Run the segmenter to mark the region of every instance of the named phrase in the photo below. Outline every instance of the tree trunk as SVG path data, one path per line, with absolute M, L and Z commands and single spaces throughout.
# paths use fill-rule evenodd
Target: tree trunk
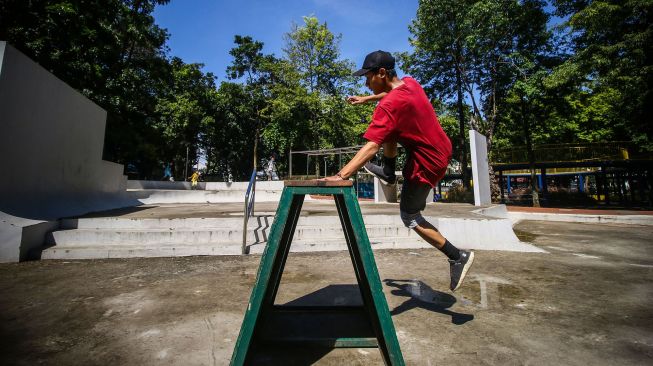
M 254 141 L 253 156 L 253 170 L 256 170 L 257 168 L 257 149 L 259 132 L 258 122 L 255 131 Z
M 457 102 L 459 125 L 459 139 L 460 153 L 459 157 L 462 170 L 463 186 L 466 190 L 470 188 L 469 184 L 470 180 L 468 175 L 467 166 L 467 161 L 465 132 L 465 127 L 463 105 L 462 78 L 461 79 L 460 69 L 457 64 L 456 69 L 456 80 L 457 98 Z
M 526 109 L 526 104 L 523 96 L 520 96 L 521 106 L 521 116 L 524 133 L 526 140 L 527 153 L 528 157 L 529 167 L 531 178 L 532 202 L 532 207 L 540 207 L 539 200 L 539 192 L 537 186 L 536 180 L 537 178 L 535 170 L 535 162 L 534 153 L 532 145 L 532 140 L 530 130 L 530 125 L 529 120 L 527 116 Z
M 488 132 L 487 141 L 488 165 L 488 167 L 490 182 L 491 198 L 492 202 L 501 202 L 501 192 L 500 183 L 494 172 L 492 164 L 489 158 L 492 146 L 493 131 Z

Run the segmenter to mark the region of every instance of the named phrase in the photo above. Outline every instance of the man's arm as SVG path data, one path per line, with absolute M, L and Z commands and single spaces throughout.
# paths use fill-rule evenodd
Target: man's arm
M 360 149 L 357 153 L 340 171 L 337 175 L 332 176 L 324 178 L 323 180 L 330 181 L 334 181 L 343 180 L 347 179 L 352 176 L 371 159 L 375 156 L 375 155 L 379 150 L 381 146 L 376 143 L 370 141 Z
M 368 102 L 378 101 L 382 99 L 383 97 L 387 95 L 387 92 L 383 92 L 378 94 L 373 94 L 365 96 L 350 96 L 346 99 L 350 104 L 355 105 L 364 104 Z

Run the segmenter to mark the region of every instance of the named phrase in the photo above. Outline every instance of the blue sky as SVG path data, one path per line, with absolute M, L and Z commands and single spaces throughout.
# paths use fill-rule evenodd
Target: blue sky
M 367 53 L 379 49 L 393 52 L 410 50 L 408 26 L 415 16 L 418 4 L 417 0 L 390 1 L 390 0 L 365 1 L 342 0 L 286 0 L 280 1 L 262 0 L 221 1 L 217 0 L 173 0 L 167 5 L 157 7 L 154 13 L 157 25 L 167 29 L 170 34 L 169 44 L 171 56 L 178 56 L 188 63 L 205 63 L 204 71 L 213 73 L 218 77 L 218 81 L 225 80 L 226 67 L 231 63 L 231 57 L 228 52 L 233 46 L 234 35 L 248 35 L 264 43 L 263 53 L 272 53 L 279 57 L 283 55 L 283 35 L 291 30 L 293 22 L 299 25 L 303 24 L 302 16 L 314 15 L 322 22 L 326 21 L 329 28 L 333 33 L 342 35 L 341 46 L 341 58 L 349 59 L 360 65 Z

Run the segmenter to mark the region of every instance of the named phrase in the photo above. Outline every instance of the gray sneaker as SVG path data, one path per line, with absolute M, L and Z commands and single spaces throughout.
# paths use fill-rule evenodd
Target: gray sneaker
M 457 290 L 462 284 L 464 279 L 474 260 L 474 251 L 468 251 L 460 250 L 460 258 L 457 260 L 449 260 L 450 266 L 450 270 L 451 280 L 450 289 L 453 291 Z
M 364 169 L 369 173 L 376 177 L 380 180 L 382 184 L 387 185 L 393 185 L 396 181 L 396 176 L 393 171 L 391 174 L 386 174 L 381 166 L 376 165 L 368 162 L 364 165 Z

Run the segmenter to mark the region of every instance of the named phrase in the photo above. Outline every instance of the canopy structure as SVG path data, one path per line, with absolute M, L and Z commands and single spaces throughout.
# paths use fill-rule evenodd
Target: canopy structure
M 349 155 L 357 153 L 364 145 L 357 145 L 355 146 L 344 147 L 338 148 L 324 149 L 314 150 L 294 151 L 290 150 L 289 159 L 289 176 L 293 176 L 292 165 L 293 154 L 299 154 L 307 156 L 306 163 L 306 175 L 309 175 L 309 165 L 310 157 L 313 156 L 317 157 L 322 156 L 331 156 L 338 155 L 339 159 L 339 167 L 342 167 L 342 154 Z M 325 164 L 325 169 L 324 171 L 326 175 L 326 161 Z

